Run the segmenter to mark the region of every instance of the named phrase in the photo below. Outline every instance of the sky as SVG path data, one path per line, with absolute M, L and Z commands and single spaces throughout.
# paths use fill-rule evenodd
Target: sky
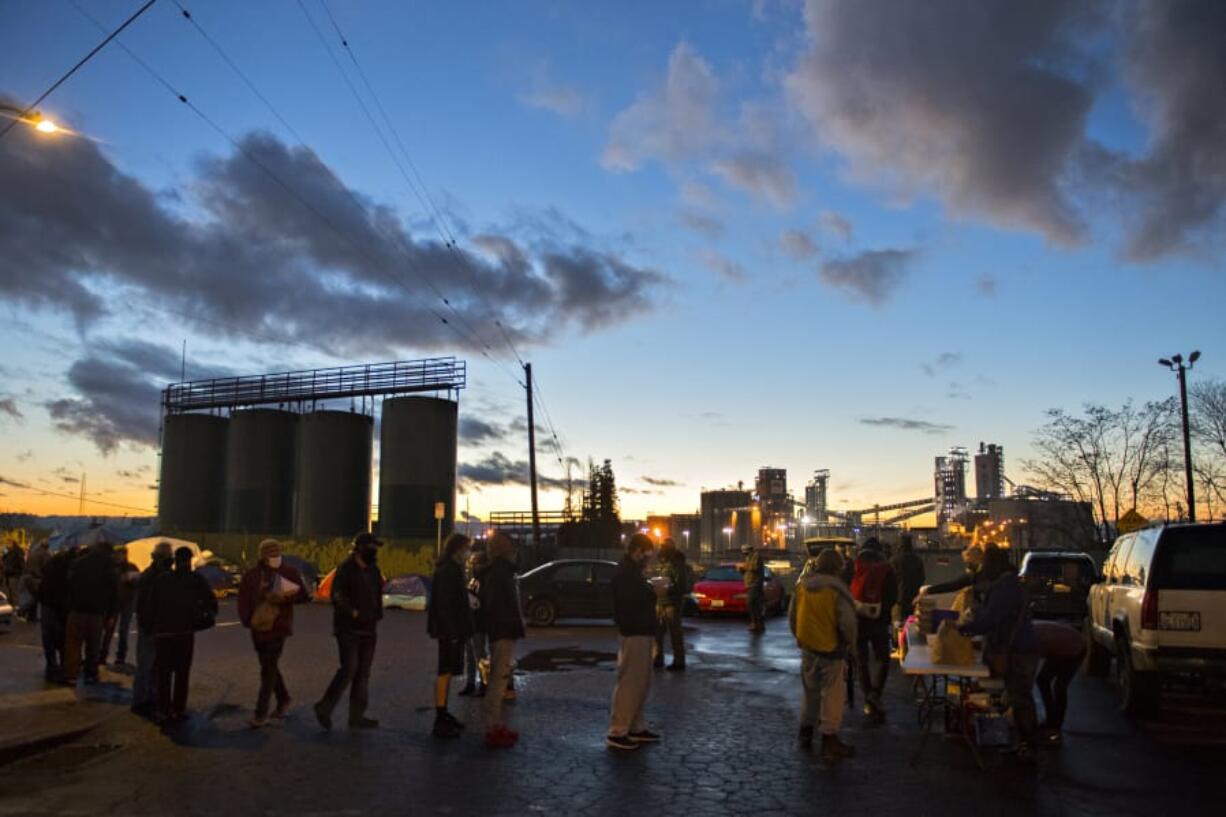
M 831 506 L 855 508 L 931 495 L 933 457 L 955 445 L 1003 444 L 1008 476 L 1024 482 L 1029 440 L 1047 408 L 1167 398 L 1176 385 L 1156 358 L 1201 349 L 1194 377 L 1226 377 L 1223 255 L 1226 170 L 1226 6 L 1213 1 L 1090 3 L 942 0 L 918 5 L 852 0 L 576 4 L 160 0 L 38 107 L 72 132 L 47 136 L 19 123 L 0 144 L 0 510 L 74 512 L 84 474 L 90 513 L 139 513 L 156 505 L 158 391 L 179 378 L 183 342 L 189 379 L 448 355 L 468 360 L 468 386 L 461 398 L 459 509 L 475 514 L 527 508 L 525 401 L 518 359 L 531 361 L 540 392 L 542 508 L 561 508 L 562 461 L 612 460 L 626 517 L 697 510 L 700 490 L 751 482 L 759 466 L 785 467 L 797 495 L 814 469 L 831 468 Z M 133 0 L 0 0 L 0 105 L 27 106 L 141 4 Z

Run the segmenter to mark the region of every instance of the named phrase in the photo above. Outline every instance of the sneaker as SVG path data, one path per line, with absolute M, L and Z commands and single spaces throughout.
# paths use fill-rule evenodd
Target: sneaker
M 379 720 L 366 717 L 355 718 L 351 718 L 348 724 L 350 729 L 373 729 L 379 727 Z
M 648 730 L 641 730 L 636 732 L 630 732 L 627 737 L 631 740 L 637 743 L 653 743 L 660 742 L 661 736 Z
M 798 737 L 798 742 L 801 748 L 806 750 L 812 747 L 814 735 L 814 727 L 810 725 L 806 725 L 799 728 Z
M 487 748 L 493 749 L 510 748 L 514 746 L 516 741 L 510 732 L 503 727 L 496 727 L 486 732 L 484 743 Z
M 268 725 L 269 721 L 268 717 L 264 716 L 254 716 L 250 722 L 250 727 L 253 729 L 261 729 Z
M 290 711 L 292 704 L 292 699 L 288 698 L 286 700 L 278 704 L 277 706 L 270 716 L 273 719 L 280 720 L 286 718 Z
M 326 731 L 331 731 L 332 727 L 331 713 L 326 710 L 321 702 L 315 704 L 313 708 L 316 718 L 322 728 Z
M 628 736 L 622 736 L 606 735 L 606 745 L 611 748 L 622 750 L 635 750 L 639 748 L 639 742 L 633 740 Z
M 445 739 L 458 738 L 461 734 L 461 729 L 451 720 L 445 717 L 441 714 L 437 714 L 435 719 L 432 731 L 433 738 Z
M 836 763 L 844 759 L 855 757 L 855 748 L 842 742 L 837 734 L 822 734 L 821 739 L 821 761 L 830 764 Z

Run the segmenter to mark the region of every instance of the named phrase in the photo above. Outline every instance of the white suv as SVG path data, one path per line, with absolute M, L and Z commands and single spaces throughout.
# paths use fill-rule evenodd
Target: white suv
M 1118 537 L 1104 564 L 1104 579 L 1090 588 L 1089 616 L 1085 630 L 1088 641 L 1087 672 L 1104 676 L 1114 655 L 1122 710 L 1132 715 L 1149 714 L 1157 710 L 1163 679 L 1172 676 L 1186 676 L 1195 680 L 1219 683 L 1226 677 L 1226 524 L 1181 524 L 1152 527 Z

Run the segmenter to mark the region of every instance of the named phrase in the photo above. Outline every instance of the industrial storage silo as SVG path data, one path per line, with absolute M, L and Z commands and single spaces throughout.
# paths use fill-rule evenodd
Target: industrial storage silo
M 227 443 L 225 531 L 275 535 L 289 535 L 293 527 L 293 506 L 298 414 L 272 409 L 249 409 L 232 413 Z
M 423 397 L 404 397 L 385 400 L 382 405 L 380 449 L 380 491 L 379 498 L 380 536 L 392 538 L 434 538 L 436 534 L 435 502 L 444 502 L 443 536 L 451 532 L 454 512 L 457 448 L 458 403 L 449 400 Z
M 221 530 L 224 518 L 225 490 L 226 442 L 229 419 L 206 414 L 183 413 L 166 415 L 163 430 L 158 506 L 159 528 L 164 533 L 211 533 Z
M 345 411 L 318 411 L 302 416 L 298 425 L 294 536 L 319 538 L 350 537 L 369 528 L 371 489 L 371 463 L 373 420 L 370 416 Z

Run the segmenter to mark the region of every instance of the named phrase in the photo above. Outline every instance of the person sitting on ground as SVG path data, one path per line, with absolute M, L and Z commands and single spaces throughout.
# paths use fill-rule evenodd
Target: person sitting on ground
M 465 584 L 464 568 L 471 546 L 471 538 L 459 533 L 452 533 L 445 543 L 433 576 L 427 616 L 427 633 L 438 642 L 438 666 L 435 687 L 436 716 L 432 731 L 435 738 L 458 738 L 465 727 L 447 710 L 451 678 L 463 672 L 465 647 L 473 632 L 472 613 Z
M 1038 644 L 1026 605 L 1025 593 L 1006 551 L 991 547 L 984 554 L 982 575 L 988 586 L 983 603 L 974 609 L 959 629 L 964 635 L 985 635 L 983 661 L 1004 681 L 1006 701 L 1013 711 L 1013 720 L 1018 733 L 1018 758 L 1027 761 L 1031 760 L 1037 721 L 1032 691 L 1038 662 Z
M 259 562 L 241 577 L 238 598 L 238 615 L 243 626 L 249 628 L 260 669 L 260 684 L 251 726 L 259 729 L 268 723 L 270 699 L 275 695 L 277 705 L 270 718 L 281 720 L 287 716 L 292 700 L 279 668 L 279 663 L 287 638 L 293 635 L 293 606 L 311 600 L 303 579 L 298 569 L 283 562 L 281 543 L 274 539 L 265 539 L 259 545 Z
M 489 644 L 490 664 L 488 685 L 484 702 L 486 734 L 484 740 L 487 748 L 510 748 L 517 742 L 518 732 L 509 728 L 504 719 L 504 697 L 507 692 L 513 666 L 515 641 L 524 637 L 525 633 L 514 566 L 514 542 L 505 534 L 498 531 L 488 542 L 490 564 L 485 572 L 480 591 L 480 602 Z
M 1032 625 L 1037 638 L 1039 659 L 1043 662 L 1035 680 L 1044 706 L 1045 717 L 1036 734 L 1041 745 L 1059 745 L 1062 741 L 1062 729 L 1068 705 L 1068 688 L 1086 656 L 1086 639 L 1080 631 L 1069 625 L 1051 621 L 1033 621 Z
M 788 612 L 790 628 L 802 652 L 801 677 L 804 692 L 798 742 L 804 750 L 811 749 L 815 728 L 820 720 L 822 761 L 832 763 L 854 756 L 854 748 L 842 742 L 839 736 L 846 694 L 844 680 L 849 652 L 856 643 L 857 623 L 854 602 L 849 589 L 840 577 L 844 567 L 843 557 L 834 548 L 826 548 L 808 563 L 793 593 Z
M 186 720 L 191 667 L 194 653 L 195 632 L 202 627 L 202 617 L 215 618 L 218 610 L 217 600 L 207 580 L 192 569 L 193 551 L 187 547 L 180 547 L 174 551 L 173 569 L 158 576 L 153 588 L 151 600 L 155 654 L 154 668 L 157 706 L 154 721 L 161 723 L 178 723 Z
M 654 545 L 648 536 L 637 532 L 628 539 L 625 553 L 612 579 L 613 608 L 614 620 L 619 632 L 616 682 L 612 696 L 609 727 L 605 743 L 612 749 L 634 750 L 644 743 L 658 742 L 661 736 L 647 729 L 644 711 L 652 680 L 652 649 L 657 628 L 656 611 L 657 594 L 644 576 L 644 568 L 653 555 Z

